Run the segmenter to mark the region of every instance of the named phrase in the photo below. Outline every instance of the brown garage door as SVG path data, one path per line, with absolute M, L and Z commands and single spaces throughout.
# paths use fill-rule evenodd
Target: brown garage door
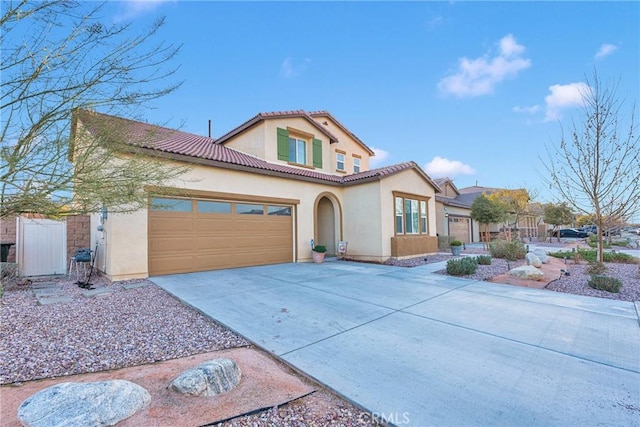
M 293 260 L 293 228 L 291 207 L 257 202 L 246 202 L 186 199 L 152 198 L 149 214 L 149 275 L 158 275 L 290 262 Z
M 457 217 L 449 216 L 449 234 L 464 243 L 470 243 L 470 219 L 462 217 Z

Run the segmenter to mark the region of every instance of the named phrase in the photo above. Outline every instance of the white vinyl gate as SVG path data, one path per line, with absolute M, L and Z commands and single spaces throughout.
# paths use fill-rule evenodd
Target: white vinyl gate
M 46 219 L 31 219 L 19 217 L 17 231 L 17 260 L 21 276 L 34 276 L 66 273 L 66 222 Z

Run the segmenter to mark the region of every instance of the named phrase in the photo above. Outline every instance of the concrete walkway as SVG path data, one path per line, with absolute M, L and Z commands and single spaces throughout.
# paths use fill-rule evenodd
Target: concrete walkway
M 322 264 L 289 264 L 156 277 L 152 281 L 190 305 L 237 332 L 392 424 L 421 426 L 504 425 L 568 426 L 585 425 L 638 426 L 640 419 L 640 327 L 635 305 L 630 303 L 459 279 L 430 273 L 435 266 L 406 268 L 347 262 L 330 262 Z

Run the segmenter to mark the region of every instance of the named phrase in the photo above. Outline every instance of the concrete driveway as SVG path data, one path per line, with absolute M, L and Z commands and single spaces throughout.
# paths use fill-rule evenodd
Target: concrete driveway
M 441 265 L 406 268 L 346 262 L 327 262 L 323 264 L 299 263 L 154 277 L 152 281 L 170 293 L 271 352 L 383 419 L 397 425 L 436 426 L 503 425 L 569 426 L 588 425 L 635 426 L 640 424 L 640 326 L 635 305 L 630 303 L 458 279 L 430 273 Z

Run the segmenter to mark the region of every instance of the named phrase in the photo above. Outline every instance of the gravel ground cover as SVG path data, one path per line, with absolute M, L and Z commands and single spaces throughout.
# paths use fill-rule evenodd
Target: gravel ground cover
M 78 286 L 65 278 L 45 278 L 39 281 L 55 282 L 63 294 L 73 297 L 71 302 L 40 305 L 32 290 L 39 282 L 22 285 L 9 284 L 1 301 L 0 321 L 0 385 L 12 384 L 17 386 L 26 381 L 85 373 L 90 373 L 139 365 L 213 351 L 251 345 L 248 341 L 180 302 L 147 280 L 111 283 L 100 277 L 91 280 L 96 289 L 111 288 L 111 293 L 87 298 Z M 363 426 L 379 425 L 369 414 L 324 389 L 285 405 L 243 417 L 239 417 L 217 425 L 228 426 Z M 133 289 L 126 289 L 121 285 L 144 285 Z
M 640 266 L 637 264 L 605 263 L 607 270 L 604 275 L 618 278 L 623 284 L 619 293 L 612 293 L 591 288 L 588 284 L 590 276 L 586 271 L 588 265 L 583 263 L 575 265 L 570 263 L 566 266 L 571 276 L 562 276 L 557 280 L 550 283 L 546 288 L 553 291 L 569 293 L 625 301 L 640 301 Z
M 547 290 L 574 294 L 632 302 L 640 300 L 640 266 L 636 264 L 612 263 L 605 263 L 607 270 L 604 275 L 611 276 L 619 279 L 623 285 L 619 293 L 612 293 L 591 288 L 588 284 L 591 275 L 586 271 L 588 266 L 584 261 L 576 265 L 569 259 L 567 266 L 570 275 L 560 277 L 546 286 Z M 476 274 L 461 277 L 474 280 L 486 280 L 507 272 L 511 269 L 525 264 L 524 260 L 506 262 L 504 259 L 492 258 L 492 264 L 487 266 L 479 264 Z M 396 260 L 391 260 L 386 264 L 407 267 L 415 267 L 421 265 L 449 260 L 454 258 L 451 254 L 439 253 L 424 257 Z M 566 242 L 548 244 L 550 243 L 535 243 L 539 246 L 562 249 L 567 247 Z M 488 251 L 474 248 L 464 250 L 463 254 L 469 255 L 478 254 L 489 255 Z M 435 271 L 439 274 L 446 275 L 446 270 Z
M 72 302 L 40 305 L 28 286 L 19 286 L 15 289 L 7 291 L 2 299 L 0 318 L 0 384 L 108 370 L 172 359 L 210 351 L 250 345 L 245 339 L 213 322 L 197 311 L 183 304 L 154 285 L 126 290 L 119 284 L 111 285 L 112 293 L 88 298 L 83 295 L 82 290 L 72 282 L 59 281 L 59 286 L 64 293 L 73 297 Z

